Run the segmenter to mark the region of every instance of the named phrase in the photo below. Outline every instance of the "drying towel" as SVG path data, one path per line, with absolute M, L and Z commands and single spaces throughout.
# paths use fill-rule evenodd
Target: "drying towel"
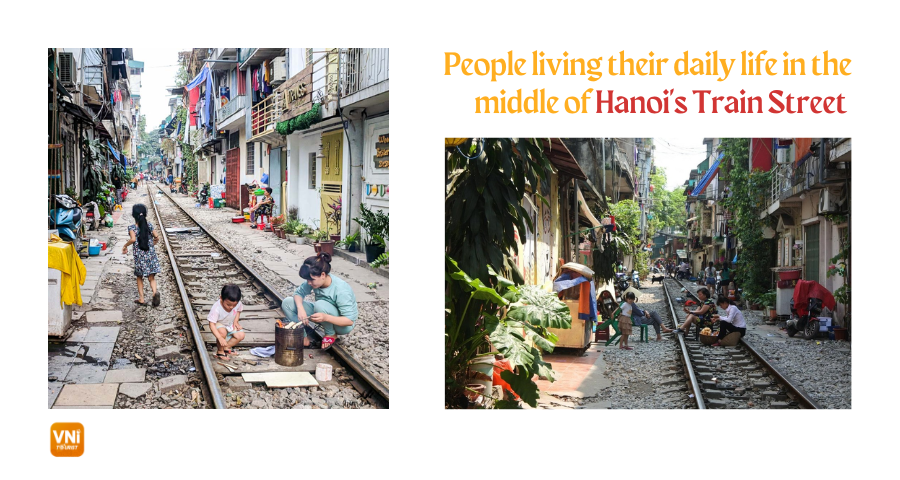
M 250 353 L 255 356 L 266 358 L 271 357 L 275 354 L 276 347 L 273 345 L 266 347 L 257 347 L 250 350 Z
M 566 272 L 560 275 L 553 283 L 553 288 L 556 293 L 579 285 L 579 319 L 585 320 L 593 322 L 597 322 L 597 311 L 595 289 L 594 282 L 582 276 L 572 281 L 570 273 Z
M 82 299 L 79 286 L 84 284 L 86 275 L 86 269 L 72 243 L 62 241 L 58 236 L 54 235 L 48 245 L 48 267 L 59 270 L 62 274 L 61 281 L 61 304 L 73 304 L 82 305 Z

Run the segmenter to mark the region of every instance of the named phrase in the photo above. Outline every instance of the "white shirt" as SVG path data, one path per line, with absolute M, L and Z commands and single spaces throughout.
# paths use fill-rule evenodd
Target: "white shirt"
M 235 307 L 230 312 L 226 312 L 221 304 L 221 298 L 212 306 L 208 318 L 209 322 L 218 324 L 217 327 L 225 327 L 228 332 L 233 331 L 234 327 L 233 324 L 237 312 L 241 312 L 243 309 L 243 304 L 239 301 Z
M 741 328 L 746 328 L 746 323 L 742 313 L 735 305 L 729 305 L 724 313 L 725 314 L 720 314 L 719 320 L 724 322 L 731 323 L 734 327 Z
M 631 317 L 632 315 L 632 304 L 625 302 L 622 306 L 620 315 Z

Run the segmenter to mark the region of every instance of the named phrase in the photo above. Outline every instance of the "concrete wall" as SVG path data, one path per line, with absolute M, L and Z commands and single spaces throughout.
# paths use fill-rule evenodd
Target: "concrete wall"
M 317 189 L 321 178 L 321 158 L 318 158 L 321 141 L 321 132 L 316 131 L 302 136 L 298 133 L 292 134 L 287 137 L 288 161 L 288 208 L 296 207 L 298 211 L 298 219 L 303 223 L 315 228 L 320 227 L 320 196 Z M 316 177 L 314 181 L 314 188 L 310 188 L 309 167 L 309 153 L 316 153 Z
M 375 168 L 374 159 L 376 152 L 376 144 L 380 135 L 389 135 L 389 114 L 381 117 L 365 120 L 364 141 L 364 146 L 361 160 L 362 166 L 362 175 L 366 181 L 360 182 L 361 192 L 361 200 L 369 209 L 380 210 L 389 213 L 389 169 Z M 354 169 L 354 175 L 359 175 L 360 169 Z

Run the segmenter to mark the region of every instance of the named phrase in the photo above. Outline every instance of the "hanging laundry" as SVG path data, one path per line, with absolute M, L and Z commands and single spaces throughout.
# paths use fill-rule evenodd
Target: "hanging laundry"
M 198 103 L 199 99 L 200 93 L 199 89 L 195 88 L 189 91 L 189 103 L 188 112 L 189 122 L 189 126 L 197 126 L 196 117 L 192 113 L 196 112 L 196 107 Z

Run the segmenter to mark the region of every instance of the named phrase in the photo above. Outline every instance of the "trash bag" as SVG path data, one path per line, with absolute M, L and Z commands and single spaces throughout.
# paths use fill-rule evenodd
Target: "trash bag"
M 109 214 L 107 213 L 104 218 L 103 222 L 106 227 L 111 228 L 114 226 L 114 222 L 113 217 Z

